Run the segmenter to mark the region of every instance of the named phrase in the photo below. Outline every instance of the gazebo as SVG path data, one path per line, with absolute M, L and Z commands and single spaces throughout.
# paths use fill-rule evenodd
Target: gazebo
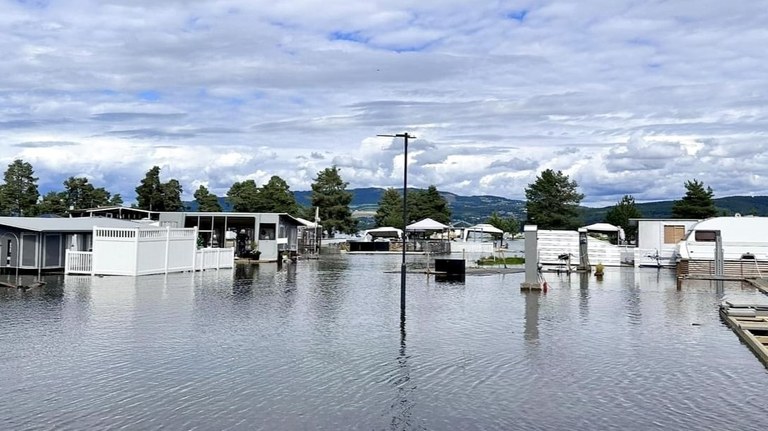
M 407 232 L 421 233 L 426 234 L 430 232 L 443 232 L 451 228 L 449 226 L 436 221 L 430 218 L 426 218 L 405 227 Z M 448 241 L 432 241 L 426 240 L 421 243 L 412 243 L 417 252 L 420 245 L 422 251 L 438 253 L 450 253 L 450 245 Z

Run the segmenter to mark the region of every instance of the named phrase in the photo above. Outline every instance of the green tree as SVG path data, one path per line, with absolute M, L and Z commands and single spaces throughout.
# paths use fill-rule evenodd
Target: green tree
M 624 231 L 628 241 L 632 241 L 636 239 L 637 229 L 637 225 L 631 226 L 629 220 L 632 218 L 641 218 L 642 214 L 636 205 L 634 197 L 630 195 L 624 195 L 620 201 L 607 212 L 605 220 L 610 224 L 621 227 Z
M 531 184 L 525 190 L 526 197 L 527 223 L 537 225 L 539 229 L 576 229 L 580 224 L 578 207 L 584 195 L 577 191 L 577 183 L 561 172 L 547 169 Z
M 488 218 L 486 222 L 487 223 L 507 233 L 515 234 L 519 232 L 520 227 L 518 221 L 514 217 L 510 217 L 504 218 L 498 214 L 495 210 Z
M 182 211 L 184 208 L 181 198 L 183 191 L 181 184 L 175 179 L 171 179 L 161 187 L 162 195 L 162 201 L 163 207 L 162 211 Z
M 120 206 L 124 204 L 122 197 L 119 193 L 114 193 L 109 200 L 108 205 L 113 206 Z
M 154 166 L 146 173 L 145 177 L 136 188 L 137 200 L 137 207 L 141 209 L 152 211 L 178 211 L 184 208 L 181 199 L 182 188 L 178 180 L 172 179 L 165 183 L 160 182 L 160 167 Z
M 93 208 L 101 206 L 112 205 L 112 201 L 110 193 L 103 188 L 96 188 L 88 182 L 88 179 L 83 177 L 69 177 L 64 183 L 64 192 L 66 204 L 68 208 L 75 209 Z
M 232 205 L 235 212 L 260 212 L 259 189 L 254 181 L 255 180 L 246 180 L 242 182 L 235 182 L 227 192 L 227 196 Z
M 388 188 L 383 193 L 378 204 L 378 208 L 374 217 L 375 225 L 377 227 L 393 227 L 401 229 L 404 229 L 403 223 L 402 204 L 402 194 L 393 188 Z
M 49 191 L 37 205 L 37 210 L 38 214 L 50 214 L 64 216 L 68 213 L 68 207 L 66 201 L 66 194 L 62 192 Z
M 439 193 L 434 185 L 430 185 L 427 190 L 417 190 L 409 193 L 408 206 L 408 218 L 410 222 L 418 221 L 426 218 L 430 218 L 438 222 L 445 224 L 450 224 L 451 218 L 451 210 L 446 200 Z
M 158 166 L 154 166 L 146 173 L 145 178 L 141 180 L 140 185 L 136 188 L 137 198 L 137 204 L 138 208 L 151 211 L 158 210 L 163 207 L 162 196 L 162 184 L 160 180 L 160 169 Z
M 198 205 L 198 211 L 205 212 L 221 212 L 222 208 L 216 195 L 209 192 L 209 191 L 204 185 L 200 185 L 197 191 L 194 192 L 194 197 Z
M 33 176 L 34 172 L 31 164 L 25 162 L 20 159 L 16 159 L 10 164 L 4 174 L 4 184 L 0 185 L 0 210 L 3 215 L 24 216 L 32 216 L 36 215 L 37 203 L 39 196 L 37 182 L 38 178 Z
M 299 214 L 299 208 L 294 195 L 289 186 L 283 179 L 278 176 L 272 176 L 268 182 L 260 189 L 258 194 L 261 210 L 262 212 L 285 213 L 295 215 Z
M 704 188 L 704 184 L 695 179 L 692 181 L 686 181 L 685 186 L 686 190 L 686 194 L 681 200 L 675 201 L 672 207 L 672 214 L 674 218 L 703 219 L 709 218 L 717 215 L 717 210 L 714 203 L 713 194 L 711 187 Z
M 335 166 L 320 171 L 311 187 L 312 188 L 311 197 L 312 206 L 319 208 L 320 221 L 329 236 L 333 235 L 335 231 L 346 233 L 354 233 L 357 229 L 357 220 L 353 219 L 351 213 L 350 206 L 352 199 L 352 193 L 346 190 L 348 183 L 344 182 L 339 174 L 339 169 Z

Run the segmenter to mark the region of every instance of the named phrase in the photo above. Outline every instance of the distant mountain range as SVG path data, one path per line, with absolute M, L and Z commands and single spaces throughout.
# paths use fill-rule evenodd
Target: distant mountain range
M 504 217 L 513 217 L 521 221 L 526 218 L 525 207 L 525 201 L 487 195 L 475 196 L 463 196 L 448 192 L 439 192 L 449 204 L 452 211 L 452 219 L 454 223 L 462 221 L 471 224 L 481 223 L 487 220 L 488 216 L 495 211 Z M 715 204 L 719 212 L 724 215 L 731 215 L 738 213 L 745 215 L 768 215 L 768 196 L 734 196 L 714 199 Z M 370 225 L 385 188 L 358 188 L 349 190 L 354 195 L 350 206 L 354 213 L 355 217 L 360 218 L 363 226 Z M 638 203 L 637 207 L 645 218 L 667 218 L 671 217 L 673 201 L 660 201 L 647 203 Z M 603 221 L 607 212 L 612 206 L 598 208 L 586 207 L 581 208 L 584 225 Z M 304 206 L 311 206 L 311 191 L 296 191 L 294 194 L 298 203 Z M 231 205 L 225 197 L 219 199 L 225 211 L 231 211 Z M 196 210 L 196 202 L 183 202 L 192 211 Z
M 494 211 L 505 217 L 513 216 L 517 218 L 524 217 L 525 211 L 525 201 L 513 200 L 495 196 L 462 196 L 447 192 L 439 192 L 451 206 L 453 222 L 464 221 L 471 224 L 482 223 Z M 382 195 L 386 189 L 382 188 L 359 188 L 348 190 L 354 194 L 350 207 L 358 218 L 371 218 L 376 211 Z M 311 191 L 298 191 L 294 193 L 298 204 L 308 207 L 311 203 Z

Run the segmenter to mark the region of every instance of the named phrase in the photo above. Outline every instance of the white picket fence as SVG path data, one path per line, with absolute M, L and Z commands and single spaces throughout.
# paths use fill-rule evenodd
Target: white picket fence
M 158 228 L 152 227 L 130 228 L 105 228 L 95 227 L 93 231 L 93 247 L 91 252 L 66 250 L 65 274 L 118 275 L 132 276 L 212 269 L 229 268 L 234 267 L 234 248 L 197 249 L 197 228 Z

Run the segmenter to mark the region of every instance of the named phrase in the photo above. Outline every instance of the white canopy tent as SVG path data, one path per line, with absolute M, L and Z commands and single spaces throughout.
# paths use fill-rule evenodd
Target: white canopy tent
M 478 224 L 464 229 L 463 236 L 463 240 L 467 241 L 471 239 L 476 241 L 479 240 L 483 240 L 483 236 L 486 240 L 490 240 L 490 236 L 491 237 L 498 235 L 503 235 L 503 231 L 490 224 Z
M 365 231 L 363 236 L 369 235 L 373 238 L 402 238 L 402 230 L 397 228 L 391 227 L 380 227 L 378 228 L 372 229 Z
M 439 231 L 449 229 L 449 226 L 436 221 L 430 218 L 426 218 L 424 219 L 406 226 L 406 231 L 420 232 L 431 231 Z
M 590 225 L 582 227 L 588 231 L 603 232 L 619 232 L 622 228 L 606 223 L 595 223 Z
M 594 224 L 582 227 L 590 232 L 615 233 L 617 233 L 618 237 L 618 243 L 622 244 L 626 241 L 625 234 L 623 228 L 612 225 L 608 223 L 594 223 Z

